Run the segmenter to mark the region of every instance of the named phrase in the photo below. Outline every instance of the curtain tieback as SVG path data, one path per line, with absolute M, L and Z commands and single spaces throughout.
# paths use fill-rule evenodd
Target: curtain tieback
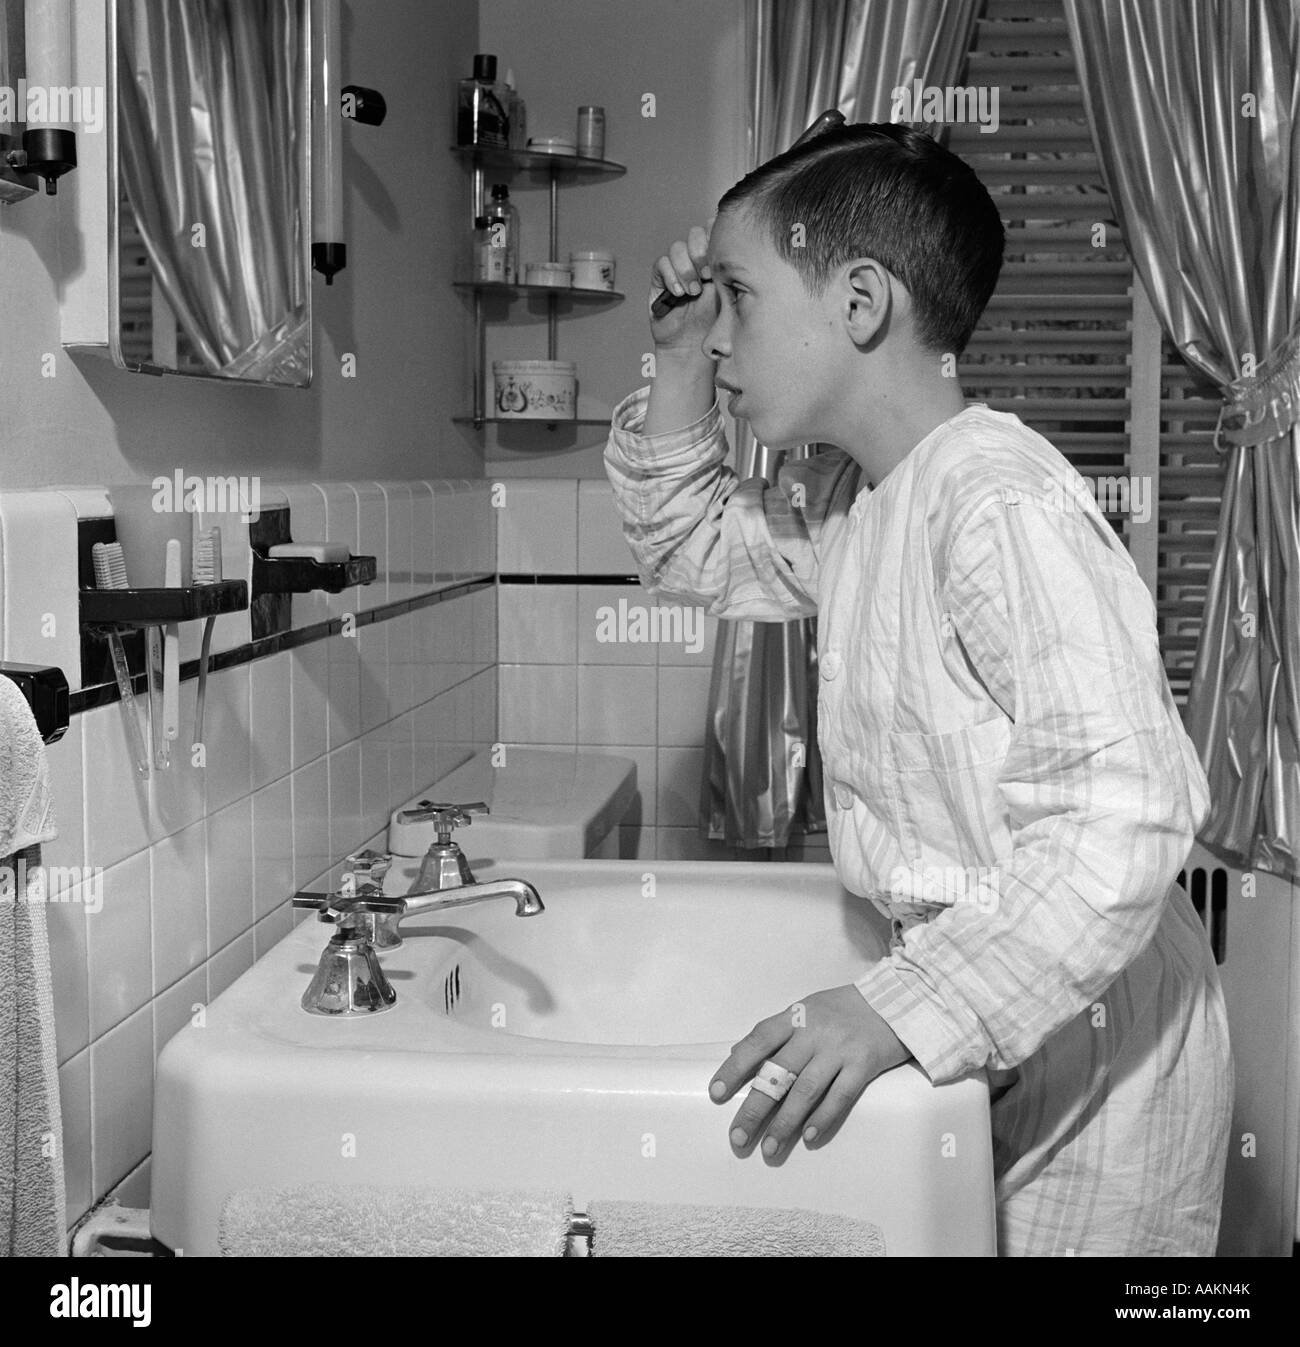
M 1254 378 L 1238 378 L 1228 386 L 1216 426 L 1214 444 L 1221 454 L 1232 447 L 1252 447 L 1265 444 L 1288 434 L 1300 419 L 1300 328 L 1296 328 L 1263 364 Z

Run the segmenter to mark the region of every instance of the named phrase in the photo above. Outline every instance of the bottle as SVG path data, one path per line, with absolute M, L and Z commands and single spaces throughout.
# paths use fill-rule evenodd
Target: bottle
M 511 285 L 519 282 L 520 231 L 520 219 L 518 211 L 510 201 L 508 185 L 494 184 L 491 190 L 491 206 L 488 217 L 492 248 L 505 250 L 505 275 L 500 278 Z
M 506 149 L 508 133 L 508 117 L 496 79 L 496 56 L 478 53 L 474 59 L 474 75 L 470 78 L 459 81 L 457 101 L 457 145 L 485 148 Z
M 576 147 L 578 156 L 589 158 L 600 159 L 604 158 L 605 142 L 605 110 L 603 106 L 583 105 L 578 108 L 578 127 Z
M 527 123 L 526 104 L 515 88 L 513 69 L 507 71 L 505 82 L 506 96 L 505 100 L 508 119 L 508 147 L 513 150 L 524 150 L 527 146 Z
M 494 247 L 491 223 L 489 216 L 480 216 L 475 219 L 473 239 L 473 254 L 472 279 L 481 282 L 505 282 L 507 278 L 507 251 L 505 247 Z

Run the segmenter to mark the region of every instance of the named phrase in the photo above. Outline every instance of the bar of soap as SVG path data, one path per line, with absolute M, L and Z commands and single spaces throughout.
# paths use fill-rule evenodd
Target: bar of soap
M 296 542 L 274 545 L 268 549 L 268 556 L 272 559 L 311 559 L 319 563 L 332 563 L 345 562 L 350 559 L 350 551 L 346 544 L 331 542 Z

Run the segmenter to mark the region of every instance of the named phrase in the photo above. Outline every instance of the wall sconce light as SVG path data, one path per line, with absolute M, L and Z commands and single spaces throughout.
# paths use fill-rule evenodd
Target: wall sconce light
M 8 127 L 23 126 L 20 145 L 15 134 L 0 132 L 0 201 L 16 201 L 36 191 L 38 181 L 44 181 L 47 194 L 56 194 L 58 179 L 77 166 L 76 134 L 72 128 L 85 92 L 73 86 L 70 0 L 0 0 L 0 93 L 10 105 L 0 117 Z
M 312 160 L 312 266 L 332 285 L 334 275 L 347 266 L 343 219 L 341 80 L 339 66 L 341 55 L 341 0 L 311 0 L 312 104 L 313 147 Z

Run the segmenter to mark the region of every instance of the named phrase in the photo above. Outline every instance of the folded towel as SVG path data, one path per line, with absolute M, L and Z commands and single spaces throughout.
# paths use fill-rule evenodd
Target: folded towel
M 558 1193 L 518 1192 L 481 1192 L 413 1186 L 350 1186 L 310 1184 L 276 1189 L 246 1189 L 235 1192 L 224 1203 L 219 1222 L 219 1245 L 223 1256 L 392 1257 L 562 1257 L 573 1212 L 572 1197 Z
M 48 766 L 43 742 L 31 710 L 17 685 L 7 677 L 0 676 L 0 859 L 56 837 L 49 787 Z
M 0 1101 L 0 1255 L 66 1257 L 66 1218 L 62 1161 L 62 1129 L 44 887 L 39 843 L 55 837 L 44 746 L 31 711 L 15 684 L 0 675 Z
M 882 1257 L 886 1252 L 882 1233 L 873 1223 L 849 1217 L 803 1210 L 675 1204 L 626 1201 L 594 1201 L 588 1214 L 593 1224 L 591 1256 L 608 1257 Z

